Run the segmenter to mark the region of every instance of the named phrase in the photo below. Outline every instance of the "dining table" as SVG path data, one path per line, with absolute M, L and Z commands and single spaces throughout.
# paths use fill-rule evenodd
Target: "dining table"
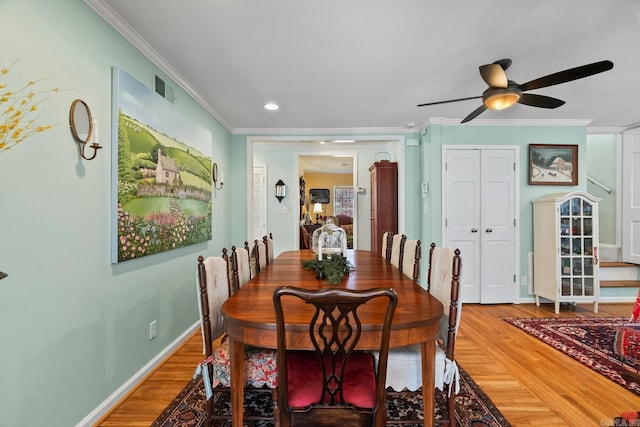
M 378 253 L 366 250 L 347 250 L 345 256 L 353 269 L 336 285 L 331 284 L 325 279 L 317 279 L 315 270 L 303 269 L 303 262 L 312 259 L 315 255 L 311 249 L 287 251 L 280 254 L 226 301 L 222 307 L 226 333 L 230 343 L 231 395 L 232 425 L 243 426 L 244 374 L 244 356 L 245 346 L 250 346 L 277 349 L 277 335 L 273 302 L 273 291 L 283 285 L 299 287 L 312 290 L 333 287 L 357 290 L 391 286 L 397 293 L 398 301 L 393 319 L 390 340 L 390 348 L 420 344 L 422 355 L 422 386 L 424 417 L 424 426 L 433 426 L 435 386 L 434 378 L 436 339 L 444 306 L 413 280 L 405 275 Z M 297 349 L 314 349 L 308 337 L 308 327 L 312 312 L 312 308 L 300 302 L 299 306 L 289 307 L 287 313 L 287 345 Z M 364 350 L 378 350 L 380 342 L 383 314 L 386 304 L 380 303 L 363 312 L 361 316 L 363 330 L 358 347 Z

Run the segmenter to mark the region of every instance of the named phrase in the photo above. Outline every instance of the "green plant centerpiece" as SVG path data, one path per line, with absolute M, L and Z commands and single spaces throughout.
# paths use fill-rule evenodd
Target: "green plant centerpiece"
M 317 257 L 312 258 L 303 262 L 303 268 L 309 270 L 315 270 L 317 273 L 317 278 L 326 278 L 330 284 L 335 285 L 340 283 L 345 274 L 348 274 L 353 268 L 353 266 L 347 258 L 340 254 L 324 255 L 322 261 L 320 262 Z

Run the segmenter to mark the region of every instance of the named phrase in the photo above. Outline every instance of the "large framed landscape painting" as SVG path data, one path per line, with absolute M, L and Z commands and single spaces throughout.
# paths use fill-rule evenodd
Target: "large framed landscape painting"
M 210 240 L 212 235 L 211 214 L 212 210 L 211 185 L 212 161 L 212 139 L 211 132 L 181 115 L 171 103 L 121 69 L 114 66 L 113 70 L 112 177 L 112 263 L 135 259 Z
M 578 179 L 578 145 L 533 144 L 529 144 L 529 185 L 577 185 Z

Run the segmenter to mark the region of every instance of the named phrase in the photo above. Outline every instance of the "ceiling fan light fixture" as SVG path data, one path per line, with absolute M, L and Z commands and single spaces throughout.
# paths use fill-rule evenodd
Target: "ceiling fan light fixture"
M 483 94 L 483 102 L 486 107 L 493 110 L 500 110 L 505 109 L 517 103 L 521 95 L 521 91 L 516 88 L 489 88 Z

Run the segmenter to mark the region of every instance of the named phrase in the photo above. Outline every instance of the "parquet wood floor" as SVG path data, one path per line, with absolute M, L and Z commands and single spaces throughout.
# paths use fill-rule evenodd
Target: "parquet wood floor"
M 629 317 L 633 305 L 629 303 L 600 303 L 598 315 L 592 312 L 592 304 L 562 305 L 560 315 L 555 315 L 552 304 L 544 304 L 540 307 L 530 304 L 508 305 L 489 305 L 467 304 L 463 307 L 461 325 L 456 343 L 456 353 L 459 363 L 484 390 L 513 426 L 564 426 L 579 427 L 608 425 L 607 421 L 625 411 L 640 409 L 639 397 L 531 336 L 504 322 L 502 318 L 519 317 L 526 318 L 564 316 L 591 317 Z M 106 427 L 128 427 L 149 426 L 191 378 L 196 365 L 202 359 L 202 342 L 199 330 L 96 426 Z

